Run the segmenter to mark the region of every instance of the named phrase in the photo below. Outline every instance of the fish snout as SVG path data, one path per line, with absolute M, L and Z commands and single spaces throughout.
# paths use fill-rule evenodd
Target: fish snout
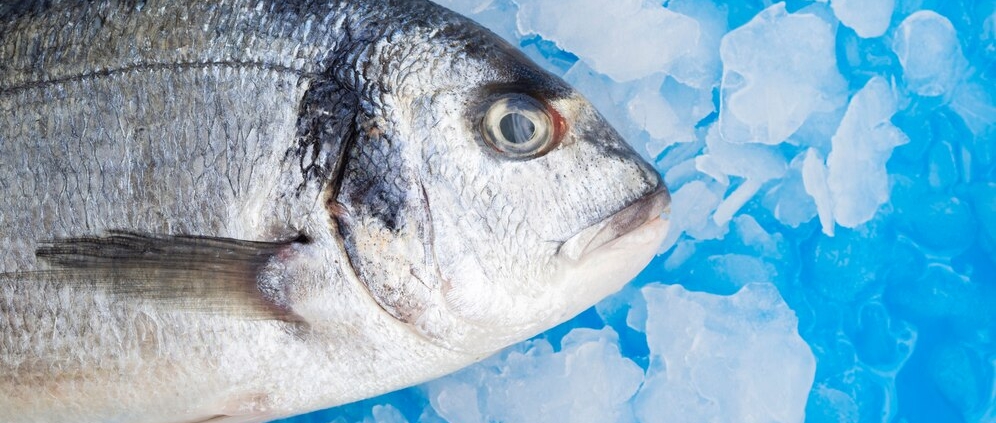
M 670 194 L 658 176 L 658 183 L 651 193 L 647 194 L 605 219 L 583 230 L 565 242 L 560 249 L 560 254 L 574 260 L 578 260 L 592 252 L 626 235 L 639 230 L 649 224 L 663 219 L 662 214 L 668 210 L 670 205 Z

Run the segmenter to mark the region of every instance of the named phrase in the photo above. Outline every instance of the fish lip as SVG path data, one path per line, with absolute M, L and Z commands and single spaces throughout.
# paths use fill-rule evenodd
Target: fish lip
M 559 249 L 560 254 L 573 260 L 579 260 L 588 254 L 611 242 L 643 227 L 656 219 L 661 219 L 661 215 L 669 209 L 670 203 L 670 196 L 668 190 L 662 184 L 658 188 L 605 219 L 579 232 L 563 243 Z

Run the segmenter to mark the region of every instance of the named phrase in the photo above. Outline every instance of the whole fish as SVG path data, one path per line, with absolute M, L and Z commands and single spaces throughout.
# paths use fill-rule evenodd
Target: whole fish
M 484 28 L 437 5 L 421 0 L 128 0 L 82 1 L 41 0 L 0 3 L 0 422 L 260 422 L 361 399 L 447 374 L 570 318 L 622 286 L 649 262 L 667 231 L 668 194 L 657 172 L 634 152 L 581 95 Z

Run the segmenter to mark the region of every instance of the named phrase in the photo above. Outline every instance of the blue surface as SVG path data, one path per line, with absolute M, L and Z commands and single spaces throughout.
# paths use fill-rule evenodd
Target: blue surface
M 891 46 L 896 27 L 912 12 L 925 9 L 937 12 L 952 22 L 970 69 L 957 83 L 971 84 L 979 101 L 966 107 L 986 124 L 966 122 L 966 109 L 953 106 L 951 96 L 925 97 L 906 91 L 892 122 L 908 136 L 910 142 L 895 149 L 887 164 L 891 198 L 869 222 L 852 229 L 837 227 L 833 238 L 822 233 L 819 219 L 813 218 L 793 229 L 779 221 L 765 204 L 766 197 L 792 194 L 773 190 L 769 183 L 735 215 L 748 215 L 777 240 L 777 255 L 760 255 L 732 231 L 720 239 L 697 241 L 692 255 L 670 271 L 664 269 L 675 248 L 657 257 L 633 283 L 638 286 L 658 281 L 681 284 L 690 289 L 720 294 L 735 293 L 745 275 L 772 281 L 799 318 L 799 331 L 817 358 L 816 376 L 806 410 L 806 422 L 996 422 L 994 370 L 996 366 L 996 131 L 996 104 L 996 1 L 897 1 L 889 30 L 882 37 L 863 39 L 843 24 L 836 27 L 836 61 L 852 96 L 874 75 L 882 76 L 903 90 L 904 72 Z M 384 396 L 291 419 L 283 422 L 361 421 L 370 418 L 373 405 L 390 404 L 410 421 L 437 420 L 423 389 L 415 387 Z M 624 355 L 646 369 L 648 352 L 645 335 L 626 326 L 625 313 L 603 316 L 591 310 L 541 336 L 558 348 L 560 338 L 573 328 L 610 326 L 620 334 L 620 347 Z M 522 39 L 521 46 L 547 57 L 546 67 L 564 72 L 580 59 L 535 35 Z M 772 3 L 766 1 L 716 1 L 727 10 L 730 29 L 740 27 Z M 670 146 L 657 157 L 660 171 L 667 172 L 677 149 L 690 147 L 683 144 Z M 779 148 L 788 161 L 804 148 L 785 144 Z M 813 2 L 797 0 L 786 3 L 789 13 L 811 6 Z M 714 112 L 698 123 L 699 129 L 712 125 L 718 117 Z M 713 95 L 717 110 L 720 96 Z

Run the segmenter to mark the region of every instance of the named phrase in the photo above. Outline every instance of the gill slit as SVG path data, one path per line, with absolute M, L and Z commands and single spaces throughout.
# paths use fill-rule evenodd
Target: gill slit
M 435 233 L 432 221 L 432 212 L 426 188 L 420 175 L 418 183 L 422 195 L 422 199 L 426 212 L 426 220 L 425 224 L 426 238 L 425 252 L 426 260 L 425 266 L 435 272 L 439 281 L 444 284 L 449 283 L 443 277 L 438 265 L 438 258 L 435 246 Z M 430 289 L 432 288 L 419 278 L 415 278 L 426 287 Z
M 354 126 L 350 126 L 350 132 L 340 144 L 339 153 L 327 188 L 328 196 L 326 203 L 327 209 L 337 218 L 342 217 L 343 213 L 342 207 L 338 200 L 345 175 L 349 152 L 355 145 L 359 136 L 359 132 Z

